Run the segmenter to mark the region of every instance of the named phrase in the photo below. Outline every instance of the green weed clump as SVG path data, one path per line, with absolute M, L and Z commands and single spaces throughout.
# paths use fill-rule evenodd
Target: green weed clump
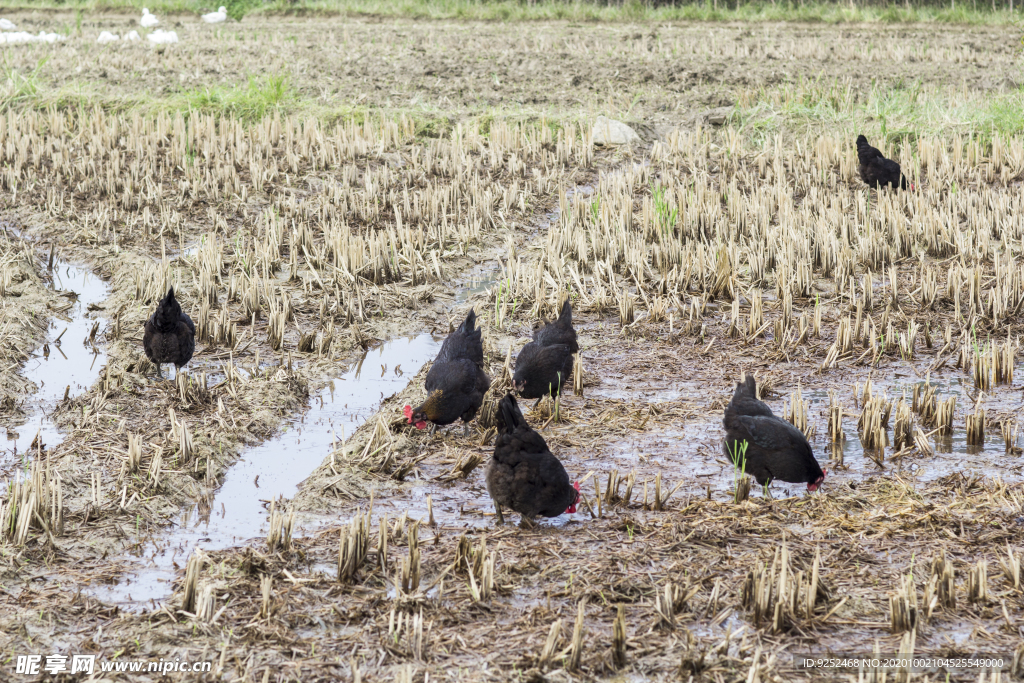
M 227 114 L 245 121 L 251 122 L 260 120 L 276 109 L 281 109 L 292 103 L 296 97 L 285 75 L 268 75 L 263 77 L 250 76 L 245 84 L 193 90 L 180 94 L 186 109 L 208 113 Z

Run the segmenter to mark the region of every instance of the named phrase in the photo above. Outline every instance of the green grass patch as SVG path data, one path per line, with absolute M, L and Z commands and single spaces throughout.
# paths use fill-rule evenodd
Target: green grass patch
M 31 70 L 19 69 L 10 64 L 6 53 L 0 53 L 0 105 L 3 109 L 23 106 L 34 101 L 38 97 L 40 90 L 40 79 L 39 74 L 49 57 L 44 57 L 38 61 L 35 67 Z
M 997 134 L 1003 137 L 1024 135 L 1024 88 L 1018 87 L 996 92 L 965 91 L 952 86 L 926 88 L 918 82 L 902 82 L 886 87 L 876 86 L 858 93 L 849 84 L 837 79 L 804 79 L 792 84 L 748 92 L 739 101 L 731 122 L 747 134 L 767 140 L 780 131 L 801 132 L 810 131 L 861 132 L 892 141 L 913 140 L 920 135 L 938 135 L 955 133 L 987 139 Z
M 169 103 L 171 107 L 229 116 L 250 122 L 260 120 L 277 110 L 287 113 L 293 105 L 297 103 L 297 97 L 284 75 L 270 75 L 262 77 L 250 76 L 245 84 L 196 89 L 184 92 L 176 97 L 172 96 Z
M 241 20 L 247 14 L 260 7 L 264 4 L 258 0 L 220 0 L 223 4 L 229 17 L 236 20 Z

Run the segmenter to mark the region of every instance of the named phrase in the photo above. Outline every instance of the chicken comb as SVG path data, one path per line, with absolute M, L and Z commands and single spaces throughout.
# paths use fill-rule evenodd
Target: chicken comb
M 412 417 L 412 409 L 411 405 L 405 405 L 403 411 L 404 416 L 405 416 L 410 424 L 414 423 L 413 422 Z

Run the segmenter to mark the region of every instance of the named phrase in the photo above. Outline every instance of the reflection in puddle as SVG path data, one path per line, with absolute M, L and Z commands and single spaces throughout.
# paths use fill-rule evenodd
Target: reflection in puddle
M 460 304 L 465 302 L 475 295 L 484 293 L 490 288 L 494 286 L 498 281 L 494 279 L 474 279 L 466 282 L 460 287 L 455 296 L 455 303 Z
M 209 504 L 185 513 L 181 525 L 144 546 L 141 552 L 147 565 L 130 573 L 120 585 L 92 587 L 97 597 L 123 604 L 165 599 L 170 593 L 176 563 L 182 566 L 195 547 L 210 550 L 223 549 L 266 534 L 267 508 L 270 501 L 281 496 L 292 498 L 301 482 L 323 462 L 335 440 L 340 442 L 376 412 L 382 400 L 403 389 L 422 366 L 436 355 L 441 343 L 427 334 L 412 338 L 395 340 L 368 351 L 356 365 L 311 399 L 309 410 L 299 419 L 290 421 L 279 436 L 245 452 L 240 460 L 231 467 L 222 485 Z
M 52 288 L 56 291 L 78 294 L 67 298 L 70 308 L 53 317 L 44 344 L 32 353 L 21 374 L 39 388 L 27 399 L 24 408 L 29 417 L 24 425 L 8 430 L 7 439 L 0 447 L 0 475 L 11 475 L 11 469 L 24 459 L 38 434 L 46 448 L 52 448 L 63 441 L 63 436 L 49 417 L 67 392 L 68 397 L 77 396 L 91 386 L 106 362 L 106 351 L 99 342 L 102 333 L 91 334 L 98 320 L 89 315 L 89 306 L 105 301 L 109 292 L 107 285 L 87 269 L 58 261 L 52 270 Z

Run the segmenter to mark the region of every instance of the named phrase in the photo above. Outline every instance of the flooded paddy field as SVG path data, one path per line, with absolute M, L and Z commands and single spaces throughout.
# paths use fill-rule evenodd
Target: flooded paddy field
M 902 681 L 1002 681 L 1024 673 L 1022 381 L 1018 366 L 1024 297 L 1024 139 L 997 109 L 1020 101 L 1020 55 L 1012 29 L 905 26 L 485 24 L 262 16 L 209 28 L 186 16 L 168 18 L 183 40 L 174 46 L 96 45 L 94 35 L 134 19 L 96 12 L 62 42 L 4 47 L 13 74 L 37 67 L 35 98 L 0 114 L 0 428 L 0 645 L 4 667 L 26 654 L 89 653 L 103 661 L 210 660 L 210 673 L 180 673 L 183 680 L 282 681 L 703 681 L 884 680 L 880 671 L 807 669 L 803 657 L 895 655 L 1003 660 L 997 669 L 948 665 L 886 674 Z M 570 299 L 583 365 L 557 402 L 522 400 L 525 415 L 582 488 L 580 508 L 530 529 L 497 524 L 482 472 L 494 447 L 493 408 L 536 321 L 550 317 Z M 764 401 L 805 433 L 827 477 L 817 492 L 781 482 L 737 496 L 738 473 L 723 453 L 722 413 L 741 374 L 755 375 Z M 474 308 L 493 388 L 467 434 L 458 424 L 429 433 L 407 424 L 401 409 L 424 400 L 424 378 L 442 341 Z M 197 326 L 195 357 L 171 379 L 160 379 L 142 351 L 143 324 L 170 285 Z M 914 191 L 873 192 L 858 177 L 854 139 L 860 131 L 904 167 Z M 597 114 L 628 121 L 640 137 L 629 147 L 594 142 Z M 10 18 L 39 30 L 61 15 L 28 11 Z M 94 680 L 153 680 L 153 674 L 118 672 Z M 58 106 L 74 88 L 89 106 Z M 280 98 L 263 98 L 272 78 L 281 78 Z M 255 55 L 269 55 L 264 74 L 250 71 Z

